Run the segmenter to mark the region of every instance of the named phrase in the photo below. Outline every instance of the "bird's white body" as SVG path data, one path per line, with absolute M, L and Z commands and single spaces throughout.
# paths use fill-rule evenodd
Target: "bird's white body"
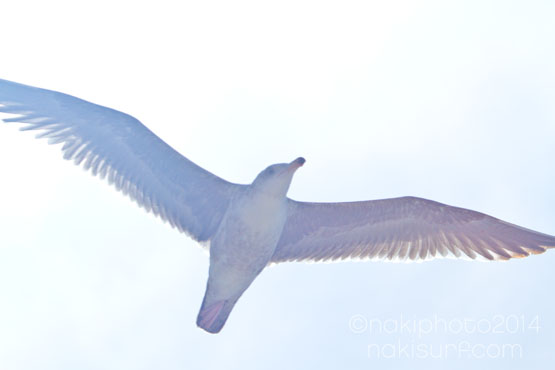
M 252 191 L 248 189 L 233 199 L 210 245 L 210 265 L 207 296 L 217 299 L 225 299 L 232 295 L 241 294 L 269 262 L 274 252 L 286 221 L 287 209 L 286 198 L 278 198 Z
M 271 260 L 284 227 L 287 216 L 287 199 L 285 194 L 268 192 L 265 188 L 252 184 L 235 195 L 231 200 L 227 210 L 210 244 L 210 261 L 209 276 L 205 295 L 197 323 L 208 331 L 215 332 L 220 330 L 236 302 L 242 294 Z M 218 312 L 209 309 L 220 303 Z M 282 185 L 288 187 L 288 183 Z
M 27 86 L 0 79 L 0 112 L 16 115 L 3 121 L 26 123 L 22 130 L 42 130 L 38 137 L 47 137 L 50 144 L 63 143 L 64 158 L 70 160 L 108 181 L 146 210 L 151 211 L 197 241 L 210 244 L 210 267 L 206 292 L 197 321 L 198 326 L 214 334 L 221 330 L 235 303 L 256 277 L 270 262 L 368 259 L 414 261 L 453 256 L 473 259 L 504 260 L 540 253 L 555 246 L 555 237 L 520 227 L 481 213 L 415 197 L 406 197 L 346 203 L 321 203 L 299 202 L 286 197 L 295 171 L 306 162 L 301 157 L 289 163 L 271 165 L 261 172 L 251 184 L 243 185 L 230 183 L 205 170 L 178 153 L 132 116 L 61 93 Z

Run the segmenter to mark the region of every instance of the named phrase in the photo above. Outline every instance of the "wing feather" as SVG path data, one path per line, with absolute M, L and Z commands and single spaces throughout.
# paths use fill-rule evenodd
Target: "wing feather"
M 62 150 L 64 159 L 73 161 L 96 176 L 107 179 L 118 190 L 127 195 L 141 206 L 199 241 L 208 241 L 217 228 L 232 195 L 243 186 L 228 182 L 199 167 L 169 146 L 134 117 L 112 109 L 91 103 L 63 93 L 23 85 L 0 79 L 0 112 L 19 115 L 3 119 L 6 123 L 17 122 L 25 124 L 20 130 L 40 130 L 36 138 L 47 138 L 50 144 L 63 143 Z
M 555 247 L 555 237 L 520 227 L 481 213 L 415 197 L 396 198 L 361 202 L 339 203 L 308 203 L 288 200 L 288 217 L 271 262 L 337 260 L 348 258 L 363 259 L 376 259 L 398 261 L 415 261 L 452 256 L 471 259 L 496 260 L 505 260 L 516 257 L 523 257 L 533 253 L 542 253 L 548 248 Z

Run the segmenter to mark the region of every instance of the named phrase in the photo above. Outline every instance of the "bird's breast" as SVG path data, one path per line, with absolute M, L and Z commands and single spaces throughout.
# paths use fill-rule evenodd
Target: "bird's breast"
M 286 217 L 286 199 L 278 199 L 262 195 L 248 195 L 232 200 L 230 205 L 211 244 L 210 250 L 211 262 L 229 264 L 246 267 L 265 266 L 271 257 L 274 251 L 283 229 Z

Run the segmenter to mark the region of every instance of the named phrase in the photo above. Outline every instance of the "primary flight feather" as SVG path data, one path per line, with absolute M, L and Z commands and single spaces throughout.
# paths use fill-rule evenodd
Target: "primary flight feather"
M 471 259 L 502 260 L 538 253 L 555 246 L 555 237 L 520 227 L 481 213 L 415 197 L 409 197 L 346 203 L 305 203 L 286 198 L 294 172 L 306 162 L 302 157 L 288 163 L 274 164 L 262 171 L 250 185 L 241 185 L 228 182 L 196 165 L 173 149 L 132 116 L 58 92 L 28 86 L 0 79 L 0 112 L 15 115 L 3 121 L 24 123 L 22 130 L 41 130 L 37 137 L 48 138 L 50 144 L 62 143 L 63 156 L 107 180 L 142 207 L 160 217 L 196 240 L 209 245 L 210 255 L 209 277 L 205 294 L 196 324 L 210 333 L 218 333 L 225 323 L 235 303 L 256 277 L 268 264 L 289 261 L 321 261 L 351 259 L 371 259 L 413 261 L 442 257 L 462 257 Z

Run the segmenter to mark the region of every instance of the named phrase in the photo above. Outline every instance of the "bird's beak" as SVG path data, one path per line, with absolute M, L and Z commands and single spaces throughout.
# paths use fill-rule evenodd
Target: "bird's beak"
M 289 170 L 293 170 L 294 171 L 301 167 L 306 161 L 303 157 L 299 157 L 290 163 L 288 167 Z

